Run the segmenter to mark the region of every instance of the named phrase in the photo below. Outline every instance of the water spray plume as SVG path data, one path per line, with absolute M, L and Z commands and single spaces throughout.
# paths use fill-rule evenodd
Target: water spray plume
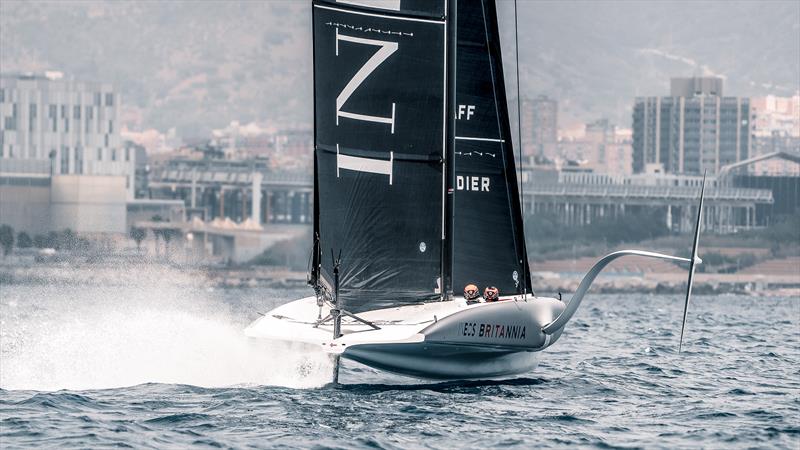
M 105 279 L 101 285 L 62 285 L 54 284 L 18 286 L 5 291 L 15 293 L 0 300 L 2 323 L 0 335 L 0 386 L 4 389 L 54 390 L 65 389 L 98 389 L 127 386 L 149 382 L 187 384 L 208 387 L 239 385 L 276 385 L 300 388 L 322 386 L 328 381 L 331 368 L 329 360 L 322 352 L 275 342 L 255 342 L 242 335 L 243 325 L 233 312 L 232 307 L 221 300 L 219 293 L 197 288 L 198 280 L 174 269 L 146 267 L 133 268 L 138 281 L 114 282 L 113 277 L 129 277 L 113 272 L 100 274 Z

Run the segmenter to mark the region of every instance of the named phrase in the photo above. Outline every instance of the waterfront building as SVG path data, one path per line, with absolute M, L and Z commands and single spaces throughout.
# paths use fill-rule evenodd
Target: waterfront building
M 638 173 L 646 172 L 656 165 L 655 172 L 680 174 L 701 174 L 707 170 L 709 174 L 716 174 L 723 166 L 747 159 L 751 156 L 752 113 L 749 98 L 722 96 L 722 78 L 672 78 L 670 97 L 637 97 L 633 109 L 633 172 Z
M 755 117 L 753 134 L 758 137 L 770 137 L 777 133 L 778 135 L 796 137 L 800 137 L 800 93 L 797 93 L 790 97 L 782 97 L 771 95 L 763 97 L 753 97 L 751 100 L 751 106 L 754 112 Z
M 31 235 L 67 229 L 83 234 L 126 234 L 126 215 L 127 193 L 124 176 L 106 175 L 52 174 L 50 162 L 45 159 L 1 158 L 0 163 L 0 223 L 8 224 L 18 231 L 24 231 Z
M 569 162 L 577 163 L 598 172 L 613 174 L 629 174 L 631 170 L 631 151 L 630 130 L 621 129 L 610 123 L 608 119 L 601 119 L 585 124 L 584 135 L 567 139 L 561 139 L 558 145 L 560 157 Z
M 756 97 L 751 99 L 751 106 L 754 112 L 754 131 L 753 154 L 757 156 L 780 152 L 787 152 L 800 154 L 800 93 L 790 97 L 780 97 L 776 96 Z M 758 162 L 752 168 L 750 173 L 760 175 L 795 176 L 800 175 L 800 166 L 785 159 L 776 158 Z
M 96 175 L 125 177 L 124 184 L 128 199 L 134 198 L 135 154 L 123 146 L 120 136 L 120 97 L 109 83 L 97 83 L 65 79 L 60 72 L 47 72 L 42 75 L 18 74 L 0 74 L 0 159 L 47 161 L 51 175 Z
M 521 123 L 522 137 L 522 153 L 524 157 L 533 157 L 546 158 L 552 160 L 557 156 L 558 142 L 558 101 L 541 94 L 533 99 L 523 100 L 522 105 Z
M 311 171 L 313 166 L 313 133 L 311 129 L 304 127 L 277 128 L 273 126 L 261 126 L 254 122 L 242 126 L 238 121 L 233 121 L 227 127 L 213 130 L 213 137 L 211 144 L 220 147 L 223 151 L 221 157 L 230 160 L 247 160 L 254 159 L 269 160 L 272 167 L 280 170 Z M 206 145 L 206 143 L 196 143 L 196 145 Z

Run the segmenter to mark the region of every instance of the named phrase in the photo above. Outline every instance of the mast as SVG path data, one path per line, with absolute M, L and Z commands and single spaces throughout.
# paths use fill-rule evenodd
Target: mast
M 321 250 L 319 243 L 319 206 L 318 183 L 318 167 L 316 155 L 314 155 L 313 162 L 313 220 L 312 251 L 312 265 L 308 282 L 314 289 L 318 297 L 318 302 L 321 302 L 321 297 L 319 275 L 320 266 Z M 315 46 L 312 44 L 312 92 L 313 98 L 316 98 L 316 84 L 313 79 L 316 67 L 316 61 Z M 314 152 L 316 152 L 317 132 L 317 126 L 312 126 L 313 132 L 312 145 Z M 315 15 L 312 13 L 312 42 L 315 42 Z M 316 112 L 317 106 L 315 100 L 313 103 L 313 117 L 316 118 Z M 266 208 L 269 209 L 269 204 Z
M 487 8 L 487 25 L 488 41 L 491 53 L 495 56 L 496 67 L 495 72 L 497 76 L 495 82 L 497 86 L 496 91 L 497 101 L 501 110 L 505 112 L 505 120 L 501 120 L 502 134 L 508 141 L 508 149 L 504 154 L 506 159 L 507 185 L 509 192 L 509 206 L 511 211 L 513 235 L 521 237 L 514 240 L 522 272 L 520 277 L 521 291 L 527 293 L 528 289 L 533 292 L 530 286 L 530 273 L 525 238 L 521 204 L 523 200 L 520 195 L 517 177 L 517 170 L 513 153 L 513 142 L 508 111 L 507 97 L 503 72 L 503 63 L 496 5 L 495 1 L 489 1 Z M 522 152 L 520 139 L 518 151 Z M 522 101 L 518 97 L 517 102 Z
M 455 131 L 456 127 L 455 120 L 456 82 L 456 67 L 458 42 L 457 35 L 457 0 L 452 0 L 446 3 L 448 8 L 446 14 L 448 27 L 447 32 L 446 52 L 447 68 L 446 134 L 445 175 L 444 191 L 445 211 L 445 218 L 442 267 L 443 290 L 442 294 L 443 300 L 452 300 L 454 293 L 453 279 L 454 225 L 455 177 Z

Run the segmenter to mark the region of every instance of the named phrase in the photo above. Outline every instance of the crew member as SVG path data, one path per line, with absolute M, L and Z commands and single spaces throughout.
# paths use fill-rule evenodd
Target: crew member
M 473 284 L 468 284 L 464 289 L 464 299 L 469 303 L 479 302 L 479 290 L 477 286 Z
M 484 298 L 486 302 L 495 302 L 499 300 L 499 291 L 496 287 L 492 286 L 485 288 L 484 293 Z

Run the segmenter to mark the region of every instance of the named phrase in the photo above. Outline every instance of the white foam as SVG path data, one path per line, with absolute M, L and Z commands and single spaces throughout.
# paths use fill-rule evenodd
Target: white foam
M 127 386 L 151 382 L 187 384 L 206 387 L 218 387 L 236 385 L 274 385 L 301 388 L 321 386 L 330 381 L 332 366 L 328 356 L 320 351 L 273 342 L 254 342 L 243 335 L 241 320 L 236 321 L 228 306 L 217 297 L 220 292 L 194 288 L 174 270 L 166 273 L 145 273 L 144 282 L 115 286 L 3 286 L 3 298 L 0 302 L 0 387 L 7 389 L 53 390 L 66 389 L 84 390 Z

